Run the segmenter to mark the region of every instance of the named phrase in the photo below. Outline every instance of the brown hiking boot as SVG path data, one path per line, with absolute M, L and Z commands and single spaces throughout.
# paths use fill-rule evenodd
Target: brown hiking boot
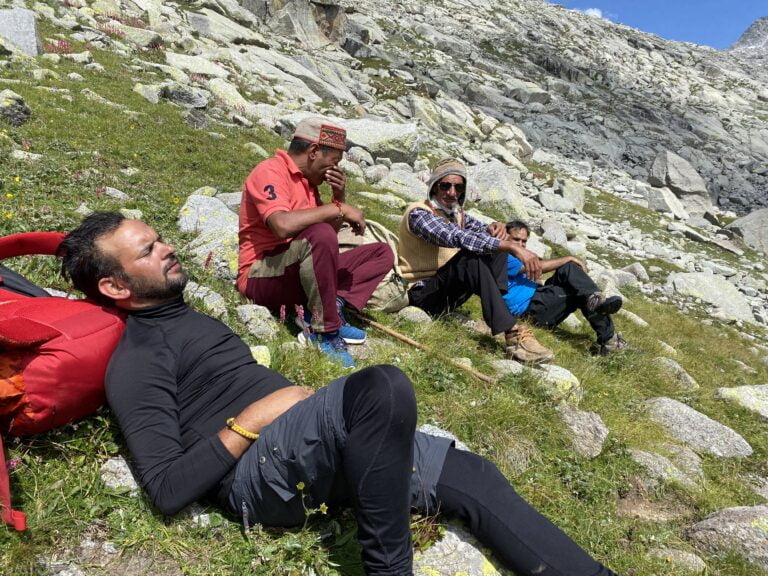
M 554 353 L 549 349 L 540 344 L 536 339 L 531 328 L 523 324 L 519 323 L 517 325 L 505 333 L 506 345 L 506 351 L 507 356 L 524 363 L 540 363 L 549 361 L 554 358 Z
M 617 296 L 606 297 L 602 292 L 595 292 L 587 297 L 586 307 L 589 312 L 598 314 L 604 316 L 615 314 L 621 309 L 623 302 L 621 297 Z
M 624 339 L 621 333 L 615 332 L 613 336 L 606 342 L 600 345 L 599 352 L 600 355 L 606 356 L 625 349 L 628 347 L 628 343 Z

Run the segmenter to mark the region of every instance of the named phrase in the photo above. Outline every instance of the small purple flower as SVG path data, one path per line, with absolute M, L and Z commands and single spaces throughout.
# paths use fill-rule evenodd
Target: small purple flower
M 296 304 L 298 305 L 295 305 L 295 311 L 298 318 L 303 320 L 304 318 L 304 307 L 301 305 Z M 310 327 L 305 324 L 304 323 L 303 331 L 306 335 L 310 333 Z
M 8 471 L 11 471 L 21 465 L 21 460 L 18 458 L 12 458 L 7 461 L 6 464 Z
M 281 305 L 280 309 L 279 320 L 281 324 L 285 324 L 286 316 L 286 307 L 285 305 Z

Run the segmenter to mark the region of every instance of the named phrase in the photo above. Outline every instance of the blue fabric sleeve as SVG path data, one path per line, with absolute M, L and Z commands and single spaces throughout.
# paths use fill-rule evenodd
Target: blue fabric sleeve
M 513 315 L 518 316 L 522 315 L 527 309 L 538 285 L 534 282 L 528 279 L 525 274 L 521 270 L 523 265 L 521 261 L 512 255 L 507 255 L 507 266 L 508 272 L 507 293 L 502 296 L 508 308 Z

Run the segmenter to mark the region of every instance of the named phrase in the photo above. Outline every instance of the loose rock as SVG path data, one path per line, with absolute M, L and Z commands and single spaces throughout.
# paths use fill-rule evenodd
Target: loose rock
M 762 569 L 768 569 L 768 505 L 762 505 L 751 507 L 738 507 L 721 510 L 712 514 L 702 521 L 697 523 L 689 530 L 687 535 L 696 545 L 714 553 L 736 551 Z
M 703 414 L 678 401 L 668 398 L 659 397 L 646 401 L 652 419 L 663 425 L 669 434 L 699 452 L 709 453 L 719 457 L 743 457 L 751 455 L 753 451 L 751 446 L 736 432 L 724 425 L 711 419 Z
M 569 437 L 576 452 L 588 458 L 594 458 L 600 455 L 604 443 L 609 431 L 598 414 L 591 412 L 582 411 L 575 407 L 567 404 L 558 406 L 557 410 L 561 418 L 570 431 Z
M 763 419 L 768 420 L 768 384 L 765 385 L 741 386 L 730 388 L 718 388 L 717 393 L 718 397 L 728 400 L 734 401 L 744 408 L 761 416 Z

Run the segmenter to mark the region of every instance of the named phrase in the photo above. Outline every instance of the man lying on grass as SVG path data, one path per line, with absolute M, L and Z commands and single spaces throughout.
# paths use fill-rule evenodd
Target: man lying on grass
M 412 575 L 412 550 L 408 516 L 412 506 L 430 514 L 437 511 L 464 519 L 474 534 L 519 574 L 559 576 L 602 576 L 615 574 L 597 562 L 526 502 L 515 491 L 492 463 L 474 454 L 455 449 L 450 441 L 416 432 L 416 406 L 412 384 L 404 373 L 391 365 L 372 366 L 336 380 L 316 391 L 293 385 L 281 375 L 254 362 L 247 345 L 225 325 L 188 307 L 181 296 L 188 278 L 171 247 L 149 225 L 116 213 L 97 213 L 86 218 L 62 243 L 63 272 L 85 295 L 128 312 L 127 328 L 112 358 L 106 376 L 107 397 L 127 443 L 140 482 L 161 514 L 174 514 L 195 500 L 208 498 L 249 524 L 272 526 L 302 525 L 306 508 L 351 504 L 355 509 L 363 564 L 368 574 Z

